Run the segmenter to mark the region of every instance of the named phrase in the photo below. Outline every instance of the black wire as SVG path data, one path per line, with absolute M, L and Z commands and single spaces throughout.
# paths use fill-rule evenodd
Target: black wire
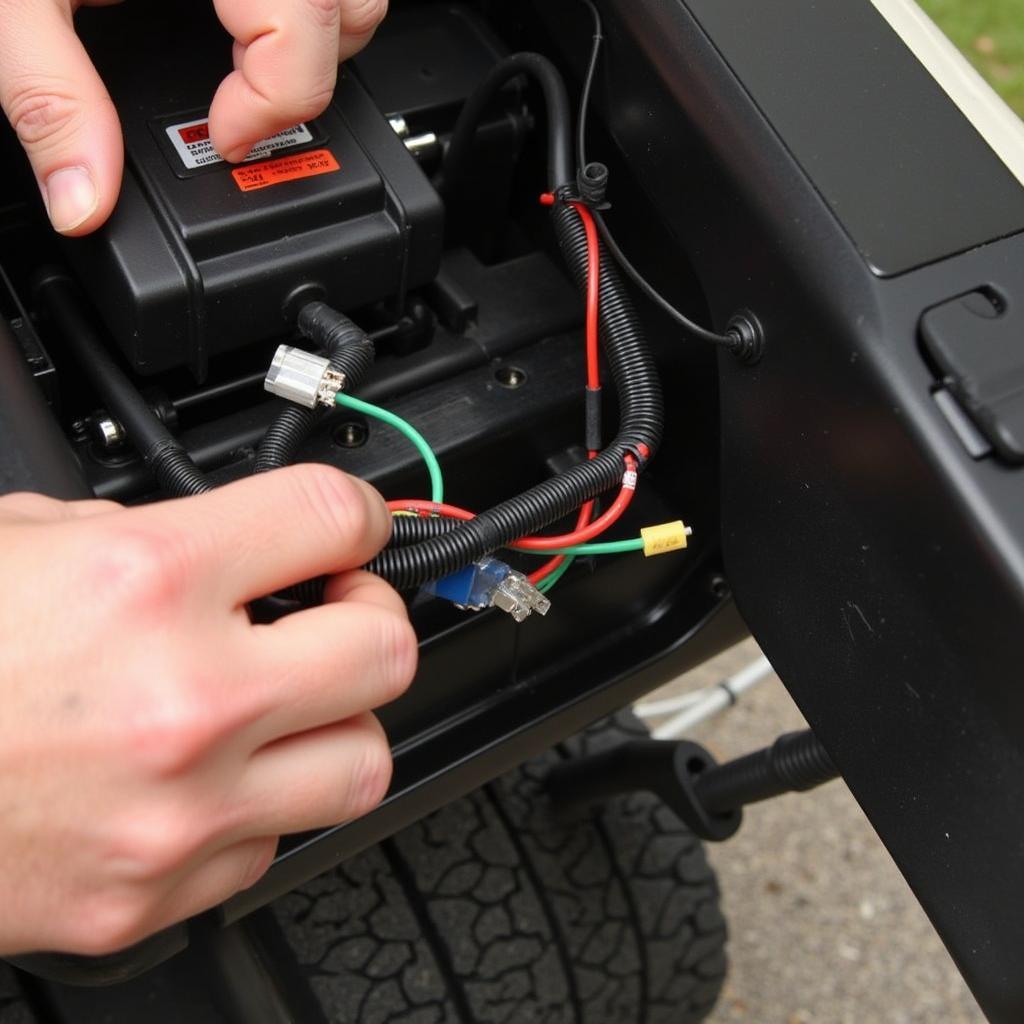
M 455 124 L 442 167 L 434 182 L 435 187 L 447 201 L 454 196 L 468 174 L 475 138 L 483 116 L 494 97 L 509 80 L 521 74 L 528 74 L 539 84 L 543 93 L 547 115 L 548 187 L 553 192 L 572 183 L 572 113 L 562 77 L 550 60 L 540 54 L 525 52 L 510 55 L 494 66 L 486 77 L 465 102 Z
M 621 269 L 646 296 L 692 336 L 701 341 L 731 349 L 735 349 L 741 340 L 737 333 L 719 334 L 703 327 L 688 318 L 659 293 L 646 279 L 628 259 L 614 239 L 600 211 L 592 210 L 592 214 L 604 244 Z
M 715 345 L 736 349 L 742 340 L 738 333 L 718 334 L 699 325 L 686 316 L 656 290 L 626 256 L 615 240 L 600 211 L 592 207 L 591 211 L 602 239 L 612 257 L 627 276 L 651 301 L 694 338 Z M 581 96 L 577 128 L 577 150 L 578 168 L 581 172 L 588 166 L 585 155 L 586 126 L 589 110 L 592 90 L 604 36 L 601 16 L 593 0 L 581 0 L 591 12 L 594 24 L 593 44 L 588 69 Z
M 579 169 L 585 168 L 587 164 L 585 152 L 586 144 L 586 129 L 587 113 L 590 103 L 590 99 L 603 41 L 603 29 L 601 17 L 592 0 L 581 0 L 590 9 L 594 22 L 593 46 L 586 76 L 581 96 L 577 128 L 577 160 Z

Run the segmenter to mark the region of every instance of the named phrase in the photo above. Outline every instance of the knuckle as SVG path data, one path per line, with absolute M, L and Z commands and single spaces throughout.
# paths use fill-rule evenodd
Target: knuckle
M 393 767 L 390 747 L 381 730 L 376 725 L 372 736 L 368 737 L 362 752 L 353 768 L 350 780 L 349 795 L 346 810 L 346 817 L 359 817 L 374 809 L 384 798 L 390 785 Z
M 235 892 L 243 891 L 256 883 L 268 870 L 276 854 L 278 844 L 276 839 L 266 839 L 258 842 L 250 857 L 244 865 L 236 887 Z
M 137 714 L 131 720 L 127 733 L 127 741 L 136 766 L 146 777 L 161 780 L 175 779 L 187 774 L 221 738 L 223 730 L 213 709 L 199 695 L 200 688 L 178 674 L 171 674 L 169 680 L 153 687 L 140 702 Z
M 9 120 L 23 146 L 36 149 L 58 144 L 81 128 L 84 122 L 84 110 L 68 83 L 31 77 L 15 82 L 8 95 L 6 105 Z
M 97 592 L 109 595 L 136 612 L 163 611 L 182 591 L 188 568 L 183 546 L 173 534 L 151 530 L 126 530 L 122 522 L 115 530 L 101 531 L 93 548 L 95 553 L 89 566 L 91 581 Z
M 116 893 L 105 891 L 80 902 L 71 922 L 70 951 L 86 956 L 103 956 L 119 952 L 141 940 L 148 933 L 146 925 L 150 914 L 148 903 L 141 895 L 134 892 Z
M 339 0 L 306 0 L 306 6 L 316 26 L 326 30 L 337 26 L 339 18 Z
M 158 810 L 150 810 L 119 826 L 109 844 L 108 863 L 114 866 L 121 880 L 133 886 L 151 886 L 170 876 L 191 861 L 211 839 L 213 830 L 205 825 L 206 816 L 198 813 L 195 807 L 184 807 L 179 804 L 167 803 Z
M 334 92 L 334 80 L 329 84 L 318 83 L 311 91 L 284 101 L 283 106 L 287 108 L 289 119 L 298 122 L 303 122 L 317 117 L 324 112 L 332 100 Z
M 330 536 L 339 535 L 355 539 L 364 535 L 370 527 L 370 514 L 364 494 L 354 480 L 342 472 L 331 467 L 320 465 L 306 465 L 294 468 L 293 479 L 298 492 L 300 510 L 312 523 Z
M 381 628 L 380 648 L 383 665 L 383 691 L 381 695 L 381 704 L 386 704 L 401 697 L 408 689 L 415 674 L 418 658 L 418 641 L 414 630 L 407 618 L 396 614 L 384 614 L 381 618 Z
M 367 35 L 373 32 L 380 24 L 386 16 L 388 8 L 388 0 L 348 0 L 342 7 L 342 30 L 347 34 L 358 36 Z

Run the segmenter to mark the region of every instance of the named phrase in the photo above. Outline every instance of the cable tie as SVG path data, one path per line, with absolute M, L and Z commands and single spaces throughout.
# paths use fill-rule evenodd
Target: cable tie
M 622 443 L 624 454 L 630 454 L 636 459 L 638 471 L 642 471 L 650 459 L 650 449 L 641 442 L 636 444 L 630 443 Z
M 739 698 L 733 689 L 728 685 L 728 681 L 722 681 L 717 686 L 725 691 L 729 699 L 729 703 L 727 706 L 733 706 L 737 704 Z

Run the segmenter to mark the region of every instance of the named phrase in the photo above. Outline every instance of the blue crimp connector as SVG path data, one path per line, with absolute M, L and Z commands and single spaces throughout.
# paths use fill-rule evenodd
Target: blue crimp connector
M 550 601 L 520 573 L 498 559 L 486 558 L 453 574 L 428 584 L 423 588 L 424 592 L 448 601 L 462 608 L 474 610 L 496 607 L 512 615 L 517 622 L 522 622 L 534 612 L 545 616 L 550 608 Z

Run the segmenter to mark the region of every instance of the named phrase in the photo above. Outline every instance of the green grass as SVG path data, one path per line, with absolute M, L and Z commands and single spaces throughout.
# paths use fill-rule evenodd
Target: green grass
M 1024 0 L 917 0 L 924 9 L 1012 107 L 1024 117 Z

